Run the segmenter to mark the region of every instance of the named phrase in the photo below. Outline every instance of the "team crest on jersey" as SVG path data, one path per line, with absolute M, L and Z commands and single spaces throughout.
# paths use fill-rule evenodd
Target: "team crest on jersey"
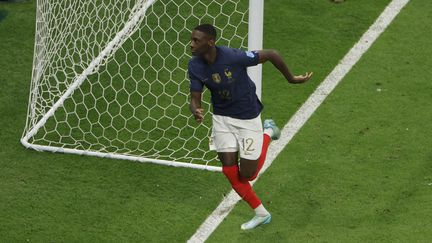
M 221 82 L 221 78 L 219 74 L 220 73 L 214 73 L 213 75 L 212 73 L 212 78 L 215 83 L 219 84 Z

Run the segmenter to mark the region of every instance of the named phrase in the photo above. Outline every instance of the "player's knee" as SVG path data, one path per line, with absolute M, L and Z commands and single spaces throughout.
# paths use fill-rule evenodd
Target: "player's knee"
M 253 180 L 254 174 L 255 176 L 255 171 L 253 170 L 240 170 L 240 179 L 243 181 L 249 181 Z
M 247 180 L 248 181 L 253 180 L 254 175 L 255 175 L 258 168 L 258 161 L 256 160 L 250 160 L 242 158 L 240 161 L 240 172 L 239 170 L 240 177 L 243 181 Z

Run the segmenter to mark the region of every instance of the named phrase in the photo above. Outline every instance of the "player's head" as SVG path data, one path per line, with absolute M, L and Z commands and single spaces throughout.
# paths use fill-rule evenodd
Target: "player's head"
M 215 47 L 215 43 L 217 34 L 216 30 L 214 26 L 210 24 L 201 24 L 194 28 L 192 32 L 191 38 L 191 42 L 190 47 L 191 47 L 192 55 L 197 56 L 201 56 L 206 54 L 211 49 Z

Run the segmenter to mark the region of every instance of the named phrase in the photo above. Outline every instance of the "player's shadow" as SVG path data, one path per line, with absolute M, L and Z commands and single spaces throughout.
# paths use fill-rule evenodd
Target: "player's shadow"
M 8 12 L 4 10 L 0 10 L 0 22 L 2 22 L 6 17 L 8 13 Z

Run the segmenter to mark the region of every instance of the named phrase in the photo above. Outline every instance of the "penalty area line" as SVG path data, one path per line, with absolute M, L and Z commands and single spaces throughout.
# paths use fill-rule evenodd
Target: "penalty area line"
M 384 31 L 407 3 L 410 0 L 393 0 L 387 6 L 381 14 L 363 35 L 360 39 L 349 51 L 333 70 L 316 89 L 313 93 L 292 117 L 284 127 L 281 132 L 281 139 L 272 142 L 267 155 L 267 159 L 260 173 L 261 174 L 269 167 L 277 156 L 291 140 L 326 98 L 334 89 L 337 85 L 360 59 L 363 54 L 368 50 L 375 41 Z M 201 225 L 194 234 L 188 241 L 189 243 L 204 242 L 214 231 L 224 219 L 229 214 L 236 204 L 241 199 L 233 189 Z M 253 185 L 259 177 L 252 182 Z

